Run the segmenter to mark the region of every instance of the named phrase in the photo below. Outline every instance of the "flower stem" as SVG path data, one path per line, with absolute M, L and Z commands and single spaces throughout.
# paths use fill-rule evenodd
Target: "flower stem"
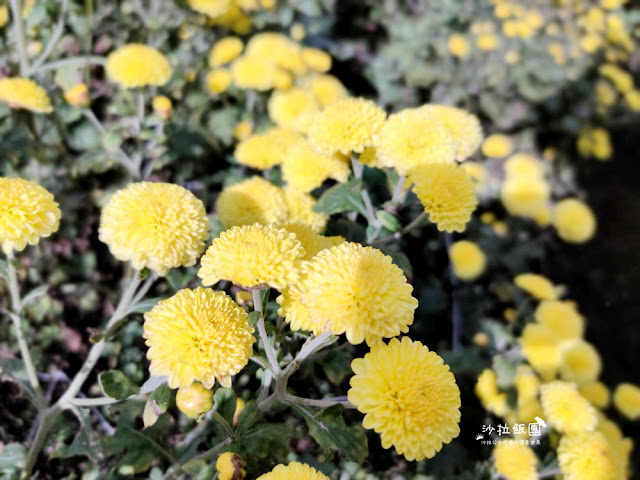
M 55 404 L 42 412 L 40 416 L 40 422 L 36 434 L 32 443 L 25 461 L 21 478 L 25 480 L 31 478 L 31 473 L 41 450 L 46 440 L 49 431 L 57 414 L 61 412 L 62 408 L 57 404 Z
M 452 350 L 456 351 L 461 347 L 462 324 L 462 315 L 460 303 L 456 297 L 454 292 L 452 292 Z M 451 263 L 450 250 L 453 243 L 453 235 L 449 232 L 444 232 L 444 238 L 447 254 L 449 257 L 449 278 L 452 289 L 455 289 L 458 284 L 458 280 L 453 271 Z
M 252 295 L 254 310 L 259 313 L 260 317 L 257 323 L 257 325 L 259 336 L 264 348 L 270 367 L 276 377 L 282 372 L 277 359 L 277 354 L 270 342 L 266 331 L 264 313 L 262 307 L 261 289 L 256 288 L 252 290 Z
M 357 408 L 348 401 L 346 397 L 339 397 L 324 399 L 309 399 L 288 394 L 282 395 L 281 401 L 285 403 L 302 405 L 323 408 L 339 404 L 345 408 L 352 409 Z
M 19 59 L 19 71 L 21 76 L 27 75 L 29 71 L 29 63 L 26 45 L 26 39 L 24 21 L 22 13 L 23 8 L 23 4 L 22 0 L 10 0 L 11 13 L 13 18 L 15 37 Z
M 64 31 L 66 10 L 68 6 L 68 0 L 62 0 L 60 6 L 60 10 L 57 23 L 53 33 L 42 53 L 33 63 L 30 73 L 37 71 L 40 66 L 48 59 L 61 37 Z
M 545 478 L 554 477 L 557 475 L 561 475 L 563 473 L 561 469 L 557 468 L 550 468 L 542 470 L 538 473 L 538 478 L 541 479 Z
M 75 398 L 68 400 L 72 405 L 80 407 L 90 407 L 111 405 L 120 402 L 120 401 L 110 397 L 99 397 L 95 398 Z
M 38 67 L 37 71 L 33 73 L 39 73 L 60 68 L 72 66 L 85 66 L 89 64 L 102 65 L 106 65 L 106 60 L 104 57 L 96 56 L 80 56 L 76 57 L 71 57 L 52 62 L 46 63 Z
M 394 187 L 391 200 L 392 204 L 397 204 L 402 203 L 405 197 L 408 190 L 404 190 L 404 186 L 406 182 L 406 176 L 399 176 L 398 180 Z

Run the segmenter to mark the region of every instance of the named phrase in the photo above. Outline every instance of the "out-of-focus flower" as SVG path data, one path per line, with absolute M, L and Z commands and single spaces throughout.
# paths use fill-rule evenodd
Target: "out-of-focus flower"
M 242 141 L 250 137 L 253 131 L 253 127 L 251 123 L 246 121 L 241 121 L 236 124 L 233 131 L 234 137 L 237 141 Z
M 293 223 L 300 222 L 304 223 L 308 225 L 317 232 L 323 231 L 328 221 L 328 214 L 317 212 L 313 209 L 316 203 L 316 199 L 309 194 L 294 188 L 287 187 L 285 190 L 285 196 L 288 208 L 288 221 Z
M 317 111 L 319 107 L 312 93 L 301 88 L 292 88 L 284 91 L 274 91 L 271 96 L 268 103 L 268 114 L 272 121 L 282 128 L 294 128 L 297 120 L 301 115 L 311 113 Z
M 640 387 L 629 383 L 621 383 L 616 387 L 613 398 L 614 404 L 617 410 L 630 420 L 635 420 L 640 419 Z
M 599 381 L 591 381 L 583 383 L 578 386 L 579 393 L 594 406 L 600 409 L 604 409 L 609 406 L 611 399 L 610 391 L 606 385 Z
M 114 81 L 124 88 L 132 88 L 148 86 L 161 86 L 168 82 L 172 74 L 172 69 L 166 57 L 156 49 L 142 44 L 128 44 L 119 48 L 110 54 L 107 59 L 106 72 L 110 79 Z
M 466 281 L 471 281 L 477 278 L 484 272 L 486 265 L 486 257 L 483 251 L 473 242 L 462 240 L 454 243 L 451 247 L 449 253 L 454 274 L 460 279 Z
M 53 195 L 36 183 L 18 178 L 0 178 L 0 244 L 4 253 L 9 255 L 16 251 L 22 251 L 27 244 L 36 245 L 42 237 L 47 237 L 58 230 L 61 214 L 58 203 L 54 199 Z
M 500 42 L 498 37 L 494 34 L 488 33 L 490 34 L 483 34 L 476 37 L 476 44 L 478 48 L 483 51 L 490 51 L 494 50 L 498 47 Z
M 200 255 L 209 236 L 209 223 L 203 203 L 189 191 L 178 185 L 163 183 L 140 182 L 131 184 L 113 195 L 103 209 L 99 229 L 99 239 L 108 245 L 111 252 L 119 260 L 132 262 L 134 268 L 140 270 L 146 267 L 164 276 L 170 268 L 194 265 Z
M 216 380 L 226 388 L 231 388 L 231 377 L 239 372 L 248 362 L 253 350 L 253 328 L 248 325 L 248 314 L 223 292 L 217 292 L 211 289 L 200 287 L 194 290 L 183 289 L 168 299 L 161 301 L 149 312 L 144 315 L 145 320 L 143 337 L 148 347 L 147 357 L 150 361 L 150 374 L 160 376 L 168 376 L 168 387 L 175 388 L 189 387 L 196 380 L 208 389 L 212 388 Z
M 595 429 L 597 422 L 596 412 L 593 406 L 585 399 L 580 395 L 575 385 L 570 383 L 559 381 L 555 381 L 541 386 L 541 400 L 546 422 L 557 431 L 563 433 L 569 433 L 590 432 Z
M 191 385 L 179 388 L 176 394 L 176 404 L 182 413 L 191 418 L 199 418 L 210 410 L 214 406 L 213 392 L 205 387 L 199 382 L 193 382 Z
M 321 186 L 325 180 L 330 178 L 340 182 L 346 182 L 351 172 L 350 166 L 347 160 L 339 154 L 327 155 L 320 154 L 315 151 L 306 140 L 302 139 L 289 148 L 286 152 L 282 166 L 282 172 L 283 180 L 290 186 L 304 192 L 309 192 Z
M 548 185 L 543 179 L 539 178 L 516 177 L 514 178 L 509 178 L 503 183 L 500 194 L 501 198 L 503 204 L 510 214 L 525 217 L 532 217 L 544 207 L 550 196 L 550 190 Z
M 73 106 L 85 108 L 90 105 L 90 99 L 89 92 L 87 87 L 85 83 L 80 83 L 64 91 L 64 98 L 67 103 Z
M 460 392 L 454 376 L 441 357 L 421 343 L 405 337 L 401 341 L 395 338 L 387 344 L 377 343 L 364 358 L 355 359 L 351 365 L 355 375 L 350 380 L 349 400 L 364 414 L 363 426 L 380 434 L 383 448 L 395 447 L 396 451 L 410 461 L 433 457 L 446 444 L 459 435 L 460 407 Z
M 152 107 L 156 115 L 162 119 L 166 120 L 170 118 L 172 114 L 173 108 L 171 100 L 167 97 L 163 95 L 156 95 L 152 100 Z
M 473 154 L 478 148 L 482 142 L 483 138 L 482 128 L 478 119 L 476 116 L 462 109 L 443 105 L 439 105 L 427 104 L 420 109 L 433 114 L 442 122 L 449 132 L 455 145 L 455 157 L 457 161 L 463 161 Z
M 224 92 L 229 88 L 233 81 L 233 77 L 231 73 L 228 69 L 224 68 L 218 68 L 210 71 L 206 76 L 205 81 L 209 93 L 216 95 L 220 94 Z
M 482 152 L 485 156 L 498 158 L 508 156 L 511 152 L 513 148 L 512 143 L 508 136 L 501 134 L 492 134 L 483 141 L 482 148 Z
M 232 1 L 230 0 L 186 0 L 188 5 L 194 10 L 198 12 L 206 15 L 210 17 L 217 17 L 223 14 L 228 10 L 231 5 Z
M 315 255 L 321 251 L 343 243 L 346 240 L 340 236 L 335 236 L 327 237 L 319 234 L 312 228 L 308 224 L 299 222 L 280 225 L 280 227 L 294 234 L 305 250 L 305 255 L 302 260 L 311 260 Z
M 7 103 L 10 108 L 15 109 L 23 109 L 31 111 L 35 113 L 49 113 L 53 111 L 50 99 L 44 89 L 30 79 L 17 77 L 18 78 L 5 78 L 0 79 L 0 101 Z
M 242 164 L 255 169 L 267 169 L 279 164 L 283 161 L 289 148 L 301 141 L 302 137 L 294 131 L 278 128 L 273 128 L 263 133 L 252 135 L 238 144 L 235 150 L 234 155 L 237 161 Z
M 545 327 L 557 338 L 562 341 L 571 341 L 582 337 L 584 330 L 584 319 L 577 309 L 571 302 L 550 300 L 544 300 L 538 306 L 535 311 L 535 318 L 537 322 Z
M 233 36 L 228 36 L 220 39 L 215 42 L 210 51 L 208 59 L 210 66 L 214 68 L 227 64 L 236 59 L 241 54 L 244 47 L 242 40 L 240 38 Z
M 494 464 L 497 471 L 509 480 L 536 480 L 538 477 L 536 467 L 538 460 L 534 452 L 529 446 L 516 443 L 508 443 L 505 441 L 498 444 L 493 450 Z
M 302 85 L 310 91 L 314 96 L 317 102 L 323 107 L 325 107 L 339 100 L 346 98 L 348 95 L 347 91 L 343 84 L 335 77 L 333 75 L 323 74 L 315 74 L 317 75 L 312 75 L 302 80 Z
M 454 33 L 449 36 L 447 44 L 449 52 L 454 56 L 459 58 L 463 58 L 467 57 L 470 51 L 470 45 L 468 40 L 466 36 L 462 34 L 458 33 Z
M 581 339 L 579 339 L 569 345 L 564 353 L 560 370 L 561 378 L 566 381 L 573 382 L 579 385 L 583 383 L 595 381 L 600 375 L 602 368 L 602 361 L 599 354 L 593 345 Z
M 260 476 L 257 480 L 293 480 L 291 479 L 300 480 L 330 480 L 327 476 L 308 465 L 297 462 L 291 462 L 286 466 L 281 464 L 276 466 L 271 472 Z
M 356 344 L 366 341 L 370 346 L 384 339 L 408 332 L 408 326 L 413 323 L 413 315 L 418 303 L 411 295 L 413 288 L 407 281 L 401 269 L 392 263 L 392 258 L 373 248 L 346 242 L 320 252 L 309 262 L 304 262 L 300 268 L 301 279 L 284 291 L 278 301 L 281 305 L 280 313 L 291 325 L 292 329 L 310 330 L 316 334 L 329 331 L 336 335 L 345 334 L 349 343 Z
M 605 438 L 600 432 L 576 432 L 562 437 L 557 451 L 559 466 L 566 480 L 617 480 L 625 477 L 616 465 L 615 456 Z
M 556 373 L 560 365 L 562 358 L 562 350 L 559 339 L 548 329 L 544 326 L 536 323 L 530 323 L 525 328 L 519 340 L 522 350 L 523 355 L 535 370 L 545 379 L 552 378 Z
M 296 22 L 293 25 L 292 23 L 289 33 L 292 39 L 293 39 L 299 42 L 303 40 L 306 36 L 306 29 L 305 27 L 302 23 Z
M 244 89 L 254 89 L 260 91 L 265 91 L 273 88 L 277 70 L 277 66 L 272 62 L 266 59 L 255 56 L 249 56 L 245 55 L 236 59 L 232 65 L 231 70 L 234 84 L 238 87 Z
M 594 236 L 596 229 L 596 219 L 591 209 L 584 203 L 576 199 L 570 198 L 561 201 L 555 205 L 553 212 L 553 224 L 557 231 L 559 237 L 563 240 L 570 243 L 584 243 L 590 240 Z
M 254 225 L 231 227 L 214 240 L 201 259 L 201 267 L 198 274 L 205 286 L 213 285 L 222 280 L 227 280 L 236 285 L 248 288 L 258 288 L 267 285 L 279 290 L 286 288 L 289 284 L 298 281 L 298 264 L 305 254 L 304 249 L 294 234 L 284 229 L 269 225 L 254 224 Z
M 479 376 L 475 388 L 476 395 L 480 400 L 485 409 L 499 416 L 503 416 L 508 412 L 507 394 L 498 391 L 496 373 L 490 369 L 485 369 Z
M 332 65 L 332 60 L 330 55 L 326 52 L 320 49 L 307 47 L 302 49 L 301 54 L 302 59 L 305 64 L 310 70 L 321 73 L 324 73 L 330 70 Z
M 541 275 L 530 273 L 518 274 L 514 279 L 514 284 L 538 300 L 557 300 L 557 293 L 555 287 L 551 281 L 545 277 Z

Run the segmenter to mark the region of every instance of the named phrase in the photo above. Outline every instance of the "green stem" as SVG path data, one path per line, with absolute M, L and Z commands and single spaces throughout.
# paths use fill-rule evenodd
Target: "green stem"
M 352 409 L 357 408 L 352 404 L 346 398 L 341 398 L 337 397 L 332 399 L 310 399 L 296 396 L 288 394 L 282 395 L 281 401 L 284 403 L 311 406 L 320 408 L 324 408 L 338 404 L 342 405 L 345 408 Z
M 15 38 L 19 57 L 20 75 L 23 76 L 27 75 L 29 68 L 29 63 L 26 45 L 26 38 L 24 22 L 22 13 L 23 7 L 22 0 L 10 0 L 10 5 L 14 26 Z
M 64 31 L 65 21 L 65 16 L 68 5 L 68 0 L 62 0 L 58 20 L 54 31 L 42 53 L 34 62 L 30 71 L 37 71 L 40 66 L 48 59 L 61 37 Z
M 550 469 L 541 470 L 538 474 L 538 478 L 541 479 L 545 478 L 554 477 L 557 475 L 561 475 L 563 473 L 561 469 L 557 468 L 548 468 Z
M 90 407 L 110 405 L 121 402 L 113 398 L 107 397 L 98 397 L 96 398 L 73 398 L 69 400 L 69 403 L 75 406 L 82 407 Z
M 60 413 L 62 409 L 57 403 L 42 412 L 40 416 L 40 422 L 34 438 L 25 461 L 21 478 L 25 480 L 31 478 L 31 473 L 36 462 L 40 452 L 43 447 L 47 437 L 47 435 L 53 424 L 53 422 L 58 413 Z
M 281 371 L 277 358 L 277 354 L 270 341 L 266 331 L 264 313 L 262 308 L 261 289 L 256 288 L 252 290 L 252 297 L 255 311 L 259 313 L 260 317 L 257 323 L 257 327 L 260 339 L 264 347 L 269 364 L 275 376 L 279 375 Z
M 407 191 L 403 188 L 406 182 L 406 176 L 399 176 L 398 180 L 394 188 L 392 195 L 391 202 L 394 204 L 398 204 L 403 202 L 405 196 Z
M 89 64 L 102 65 L 106 65 L 106 60 L 104 57 L 96 56 L 79 56 L 77 57 L 72 57 L 52 62 L 46 63 L 42 65 L 35 71 L 32 73 L 38 73 L 65 67 L 74 66 L 84 66 Z
M 221 427 L 224 432 L 224 435 L 228 438 L 233 439 L 235 435 L 233 430 L 226 420 L 215 410 L 211 410 L 207 415 L 208 417 Z

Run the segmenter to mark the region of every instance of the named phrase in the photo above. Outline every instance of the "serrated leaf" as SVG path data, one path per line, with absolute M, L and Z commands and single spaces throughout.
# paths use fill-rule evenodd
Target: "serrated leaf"
M 314 208 L 315 212 L 333 214 L 348 211 L 356 211 L 364 215 L 366 214 L 360 191 L 361 185 L 361 181 L 355 178 L 347 183 L 335 185 L 324 192 L 318 200 Z
M 219 387 L 214 394 L 214 403 L 216 411 L 227 421 L 229 425 L 232 425 L 236 407 L 236 395 L 232 388 L 228 388 L 230 389 Z
M 253 400 L 247 402 L 239 416 L 236 429 L 238 436 L 242 436 L 246 432 L 254 425 L 260 414 L 260 412 L 257 407 L 257 403 Z
M 140 389 L 135 385 L 119 370 L 109 370 L 111 371 L 102 372 L 99 376 L 99 383 L 104 394 L 111 398 L 118 400 L 124 400 L 130 396 L 138 393 Z

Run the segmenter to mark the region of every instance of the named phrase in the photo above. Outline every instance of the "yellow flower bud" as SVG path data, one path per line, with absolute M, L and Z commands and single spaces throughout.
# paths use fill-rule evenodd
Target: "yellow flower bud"
M 236 408 L 234 413 L 233 420 L 232 422 L 234 427 L 237 425 L 239 418 L 240 414 L 241 414 L 245 407 L 245 402 L 241 398 L 237 398 L 236 401 Z
M 246 472 L 245 468 L 246 462 L 237 454 L 231 452 L 226 452 L 219 456 L 216 462 L 216 468 L 218 472 L 218 476 L 219 480 L 241 480 L 245 478 Z
M 473 343 L 478 346 L 481 347 L 486 347 L 489 343 L 489 337 L 486 333 L 482 332 L 479 332 L 474 335 L 473 339 Z
M 252 134 L 253 128 L 250 122 L 242 121 L 237 123 L 233 130 L 233 134 L 236 140 L 240 141 L 244 140 Z
M 213 406 L 214 404 L 212 391 L 207 389 L 199 382 L 195 382 L 190 385 L 191 386 L 179 388 L 176 397 L 176 403 L 179 409 L 186 415 L 191 418 L 197 418 L 209 411 Z
M 306 29 L 302 23 L 297 22 L 293 24 L 292 25 L 290 29 L 290 34 L 291 38 L 297 41 L 301 41 L 305 38 L 306 34 Z
M 164 120 L 166 120 L 171 117 L 172 113 L 172 104 L 171 100 L 167 97 L 162 95 L 158 95 L 153 98 L 152 103 L 153 110 L 156 115 Z
M 80 107 L 87 107 L 90 103 L 90 98 L 87 86 L 83 82 L 68 89 L 64 93 L 64 97 L 67 103 L 73 106 Z

